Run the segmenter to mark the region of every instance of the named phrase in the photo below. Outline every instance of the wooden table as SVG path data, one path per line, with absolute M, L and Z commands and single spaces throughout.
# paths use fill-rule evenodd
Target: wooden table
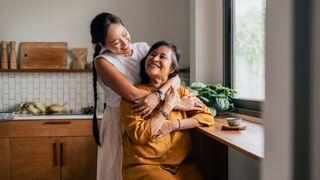
M 234 131 L 232 130 L 221 130 L 222 125 L 227 125 L 224 115 L 219 117 L 215 117 L 215 124 L 210 127 L 201 127 L 197 130 L 212 138 L 228 146 L 229 147 L 234 149 L 248 156 L 258 160 L 263 159 L 264 155 L 264 130 L 262 125 L 243 120 L 242 124 L 247 126 L 245 130 Z
M 264 158 L 264 130 L 262 125 L 243 120 L 242 123 L 247 126 L 245 130 L 236 131 L 228 130 L 221 130 L 222 125 L 227 125 L 226 120 L 226 116 L 215 117 L 215 124 L 210 127 L 201 127 L 197 128 L 192 132 L 193 144 L 193 156 L 196 163 L 199 169 L 202 173 L 206 179 L 211 179 L 228 180 L 228 148 L 231 148 L 235 150 L 259 161 Z

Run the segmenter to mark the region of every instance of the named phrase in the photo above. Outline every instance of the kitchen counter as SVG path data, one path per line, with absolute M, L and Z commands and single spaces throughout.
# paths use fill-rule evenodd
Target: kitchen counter
M 17 115 L 13 118 L 15 119 L 9 119 L 12 120 L 62 120 L 60 119 L 68 120 L 77 119 L 75 120 L 88 119 L 92 119 L 93 115 L 83 114 L 69 114 L 71 115 L 65 114 L 61 114 L 63 115 Z M 102 114 L 98 114 L 97 117 L 98 119 L 102 119 Z

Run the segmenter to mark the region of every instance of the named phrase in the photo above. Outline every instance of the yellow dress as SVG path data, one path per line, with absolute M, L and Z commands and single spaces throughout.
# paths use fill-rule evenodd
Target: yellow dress
M 191 140 L 189 130 L 174 131 L 167 135 L 156 140 L 151 140 L 151 121 L 144 119 L 139 116 L 132 114 L 131 111 L 130 104 L 123 99 L 120 106 L 121 121 L 125 131 L 123 139 L 123 176 L 124 180 L 145 179 L 151 180 L 164 179 L 199 179 L 201 176 L 190 162 L 186 161 L 190 155 L 191 147 Z M 186 112 L 182 111 L 174 110 L 169 113 L 168 120 L 172 120 L 189 118 L 193 118 L 199 121 L 201 124 L 209 126 L 213 124 L 213 117 L 206 106 L 202 111 L 190 111 Z M 154 92 L 155 88 L 150 85 L 138 85 L 137 87 L 146 91 Z M 180 97 L 187 95 L 189 93 L 186 88 L 181 86 L 178 90 Z M 156 108 L 151 115 L 151 117 L 158 112 Z

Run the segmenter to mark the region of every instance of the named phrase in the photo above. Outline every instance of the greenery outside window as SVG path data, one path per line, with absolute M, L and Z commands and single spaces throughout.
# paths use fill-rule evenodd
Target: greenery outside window
M 226 0 L 224 3 L 224 85 L 237 90 L 237 93 L 234 98 L 234 103 L 239 112 L 256 116 L 260 116 L 261 105 L 265 98 L 265 16 L 266 0 Z

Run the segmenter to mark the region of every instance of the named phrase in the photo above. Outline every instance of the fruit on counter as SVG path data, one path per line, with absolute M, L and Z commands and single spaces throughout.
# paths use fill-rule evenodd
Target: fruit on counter
M 57 104 L 53 104 L 47 107 L 47 113 L 50 114 L 66 113 L 67 113 L 67 112 L 66 108 L 62 105 Z
M 20 104 L 20 113 L 25 114 L 45 114 L 45 107 L 42 103 L 34 101 L 25 101 Z

